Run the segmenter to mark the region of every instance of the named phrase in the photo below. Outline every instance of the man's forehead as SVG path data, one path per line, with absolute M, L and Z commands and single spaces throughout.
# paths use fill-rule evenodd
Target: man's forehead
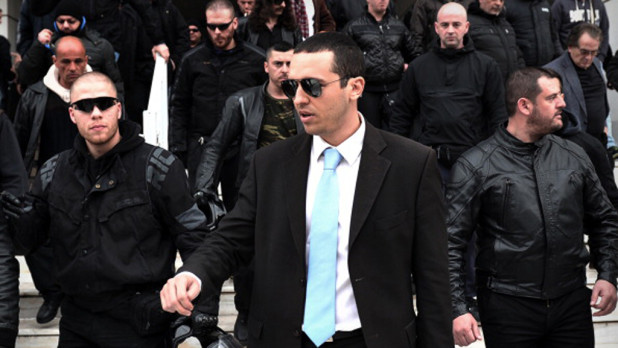
M 302 76 L 299 78 L 312 77 L 317 77 L 308 75 L 326 74 L 331 72 L 331 68 L 334 57 L 333 51 L 322 51 L 320 52 L 311 53 L 303 52 L 293 54 L 290 66 L 290 75 L 299 74 L 308 76 Z
M 216 9 L 206 10 L 206 19 L 207 23 L 212 23 L 210 19 L 227 19 L 226 22 L 228 22 L 232 20 L 235 16 L 234 12 L 230 9 L 222 8 L 220 8 Z
M 293 50 L 285 51 L 286 52 L 277 51 L 273 50 L 269 59 L 269 61 L 280 61 L 287 62 L 291 61 L 293 54 Z
M 600 40 L 592 37 L 587 33 L 583 33 L 578 40 L 578 43 L 581 45 L 585 45 L 583 44 L 594 46 L 594 45 L 599 46 L 600 46 Z
M 110 86 L 108 82 L 102 80 L 84 79 L 82 80 L 77 80 L 73 85 L 71 89 L 71 101 L 74 102 L 78 100 L 90 98 L 105 97 L 112 97 L 116 98 L 118 94 L 114 93 L 114 88 Z

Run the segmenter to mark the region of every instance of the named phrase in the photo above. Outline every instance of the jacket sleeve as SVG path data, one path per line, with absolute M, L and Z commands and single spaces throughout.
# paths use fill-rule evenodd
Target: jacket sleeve
M 31 15 L 26 1 L 23 1 L 20 8 L 20 15 L 18 23 L 18 34 L 17 51 L 22 57 L 26 54 L 28 50 L 32 45 L 35 39 L 35 35 Z
M 314 1 L 314 4 L 319 4 L 319 10 L 315 12 L 319 14 L 320 18 L 315 19 L 317 30 L 315 30 L 319 32 L 332 31 L 336 31 L 336 25 L 335 21 L 326 5 L 325 1 L 321 0 L 317 0 L 319 1 Z
M 52 64 L 52 51 L 39 42 L 35 37 L 34 43 L 23 57 L 18 69 L 18 83 L 25 86 L 31 85 L 37 82 L 43 78 Z M 34 34 L 38 36 L 38 33 Z
M 415 227 L 413 258 L 413 275 L 416 292 L 416 301 L 418 312 L 416 327 L 418 347 L 453 347 L 452 329 L 451 312 L 449 301 L 447 238 L 445 226 L 445 213 L 443 196 L 435 152 L 428 149 L 422 176 L 418 186 L 418 194 L 416 198 Z
M 103 67 L 104 71 L 103 71 L 114 83 L 117 89 L 118 94 L 119 98 L 123 99 L 124 95 L 124 86 L 119 68 L 115 59 L 114 49 L 110 42 L 105 39 L 101 38 L 99 43 L 101 54 L 103 58 L 104 63 Z
M 22 160 L 26 153 L 32 130 L 32 124 L 34 115 L 33 95 L 34 93 L 28 88 L 23 94 L 18 103 L 15 115 L 14 126 L 15 134 L 19 148 L 21 152 Z
M 243 98 L 235 94 L 228 98 L 222 111 L 222 118 L 215 130 L 212 134 L 202 154 L 201 160 L 196 173 L 196 183 L 195 192 L 201 191 L 203 192 L 210 191 L 215 193 L 218 185 L 218 177 L 222 164 L 222 160 L 225 156 L 227 150 L 234 141 L 242 134 L 244 127 L 244 120 L 241 103 L 243 102 Z
M 25 255 L 29 253 L 47 241 L 49 232 L 49 225 L 50 219 L 48 197 L 49 185 L 52 181 L 59 155 L 56 155 L 43 164 L 34 180 L 32 189 L 26 196 L 25 200 L 32 205 L 32 209 L 11 224 L 13 240 L 17 253 Z
M 190 60 L 186 57 L 181 60 L 180 67 L 177 72 L 176 80 L 174 84 L 173 91 L 171 98 L 171 107 L 169 123 L 169 144 L 171 152 L 175 154 L 185 153 L 187 150 L 187 141 L 189 121 L 191 117 L 192 95 L 193 82 L 191 64 Z
M 3 301 L 0 301 L 0 346 L 12 347 L 15 343 L 19 320 L 18 316 L 19 310 L 19 293 L 18 289 L 19 265 L 14 256 L 14 249 L 3 214 L 0 214 L 0 247 L 0 297 Z M 0 147 L 2 151 L 0 158 L 0 191 L 7 191 L 19 197 L 23 196 L 27 184 L 25 171 L 18 146 L 13 131 L 12 126 L 5 113 L 0 113 Z
M 419 55 L 417 51 L 417 47 L 413 39 L 410 31 L 406 28 L 404 31 L 402 40 L 401 53 L 406 63 L 410 63 L 413 59 Z
M 618 214 L 609 200 L 595 172 L 592 164 L 587 156 L 584 155 L 580 157 L 585 162 L 584 209 L 584 215 L 586 230 L 589 236 L 588 242 L 591 254 L 595 257 L 591 258 L 592 266 L 598 271 L 598 279 L 602 279 L 612 283 L 616 288 L 618 275 L 618 261 L 616 257 L 618 254 Z
M 488 132 L 485 137 L 486 138 L 490 136 L 501 124 L 507 121 L 507 114 L 505 102 L 505 97 L 504 84 L 500 70 L 496 62 L 491 60 L 487 67 L 485 82 L 486 80 L 485 88 L 483 92 L 483 108 L 484 116 L 487 121 L 487 126 Z
M 447 213 L 448 252 L 449 256 L 449 274 L 451 289 L 453 319 L 468 312 L 465 301 L 464 292 L 465 261 L 464 256 L 470 238 L 476 226 L 480 208 L 481 179 L 465 158 L 460 157 L 451 170 L 451 179 L 446 191 Z
M 554 1 L 551 8 L 552 23 L 552 27 L 551 29 L 554 33 L 555 37 L 556 37 L 559 44 L 557 48 L 556 56 L 560 55 L 565 51 L 564 46 L 566 46 L 566 41 L 563 45 L 562 41 L 562 37 L 560 32 L 562 25 L 562 11 L 564 11 L 562 3 L 559 1 Z
M 125 0 L 135 9 L 142 19 L 142 23 L 147 34 L 151 39 L 154 45 L 164 43 L 164 36 L 161 28 L 163 27 L 160 18 L 152 7 L 150 1 L 144 0 Z
M 600 21 L 600 29 L 602 30 L 603 36 L 599 50 L 598 59 L 604 62 L 606 57 L 610 54 L 609 39 L 610 41 L 609 32 L 610 28 L 609 27 L 609 20 L 606 8 L 602 1 L 598 1 L 594 8 L 599 8 L 600 16 L 601 16 Z
M 414 55 L 418 56 L 424 53 L 425 51 L 424 43 L 425 31 L 428 25 L 427 12 L 425 8 L 426 0 L 419 0 L 415 2 L 413 7 L 412 12 L 410 19 L 410 23 L 405 23 L 409 26 L 413 42 L 414 42 Z
M 27 185 L 27 178 L 19 146 L 16 139 L 12 125 L 5 113 L 0 113 L 0 148 L 2 148 L 2 153 L 0 156 L 0 191 L 7 191 L 19 197 L 24 195 Z
M 175 32 L 175 42 L 169 44 L 174 47 L 170 47 L 171 54 L 171 58 L 176 66 L 179 65 L 184 54 L 190 49 L 189 34 L 186 23 L 184 18 L 181 14 L 176 7 L 170 9 L 171 14 L 169 15 L 173 17 L 172 22 L 175 24 L 173 29 Z
M 256 166 L 254 157 L 247 175 L 239 192 L 239 197 L 234 209 L 223 218 L 215 231 L 209 234 L 202 245 L 184 263 L 178 272 L 188 271 L 196 275 L 203 282 L 200 296 L 201 301 L 206 302 L 210 299 L 217 297 L 224 281 L 237 270 L 240 265 L 249 263 L 254 256 L 255 238 L 255 225 L 257 198 Z
M 206 218 L 193 199 L 189 190 L 187 178 L 182 164 L 173 154 L 160 148 L 156 148 L 149 159 L 148 170 L 149 175 L 148 180 L 151 199 L 163 224 L 174 239 L 175 245 L 184 261 L 203 241 L 206 235 Z
M 413 127 L 414 119 L 417 117 L 419 105 L 418 96 L 414 74 L 414 70 L 412 66 L 409 66 L 405 73 L 400 85 L 399 93 L 397 94 L 390 121 L 390 131 L 405 137 L 410 137 Z
M 612 58 L 607 66 L 606 71 L 608 82 L 614 89 L 618 88 L 618 51 L 616 51 L 616 52 Z

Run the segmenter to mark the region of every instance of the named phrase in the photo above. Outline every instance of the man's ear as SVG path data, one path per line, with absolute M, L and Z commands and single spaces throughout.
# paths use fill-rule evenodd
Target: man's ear
M 52 55 L 52 60 L 54 65 L 55 64 L 57 59 L 55 55 Z
M 533 106 L 531 101 L 529 99 L 525 98 L 521 97 L 523 98 L 518 99 L 517 104 L 517 108 L 519 112 L 523 114 L 529 116 L 532 112 Z
M 350 96 L 352 100 L 358 100 L 362 95 L 364 89 L 365 83 L 365 82 L 364 78 L 359 76 L 360 77 L 354 77 L 349 79 L 348 84 L 351 88 L 351 92 Z
M 69 107 L 69 113 L 71 121 L 75 124 L 76 124 L 76 122 L 74 114 L 74 109 L 71 107 Z

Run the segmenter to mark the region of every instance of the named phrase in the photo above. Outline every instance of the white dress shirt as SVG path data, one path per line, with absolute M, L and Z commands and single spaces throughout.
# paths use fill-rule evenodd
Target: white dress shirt
M 339 187 L 338 243 L 337 248 L 336 297 L 336 331 L 352 331 L 361 327 L 361 324 L 351 283 L 348 266 L 348 252 L 351 218 L 362 147 L 365 133 L 365 122 L 360 114 L 361 125 L 356 132 L 337 147 L 331 146 L 318 136 L 313 136 L 313 141 L 310 158 L 306 197 L 306 229 L 307 233 L 306 246 L 306 259 L 308 264 L 310 241 L 311 237 L 310 232 L 312 212 L 317 188 L 323 171 L 324 162 L 323 155 L 324 150 L 330 147 L 335 148 L 342 156 L 342 160 L 336 170 Z

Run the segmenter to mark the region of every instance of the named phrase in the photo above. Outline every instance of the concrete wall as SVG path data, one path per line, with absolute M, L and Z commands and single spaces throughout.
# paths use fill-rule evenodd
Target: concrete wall
M 0 7 L 3 11 L 2 22 L 0 25 L 0 34 L 8 39 L 11 44 L 11 50 L 14 51 L 15 49 L 15 44 L 17 41 L 17 24 L 19 17 L 19 13 L 21 5 L 21 0 L 0 0 Z

